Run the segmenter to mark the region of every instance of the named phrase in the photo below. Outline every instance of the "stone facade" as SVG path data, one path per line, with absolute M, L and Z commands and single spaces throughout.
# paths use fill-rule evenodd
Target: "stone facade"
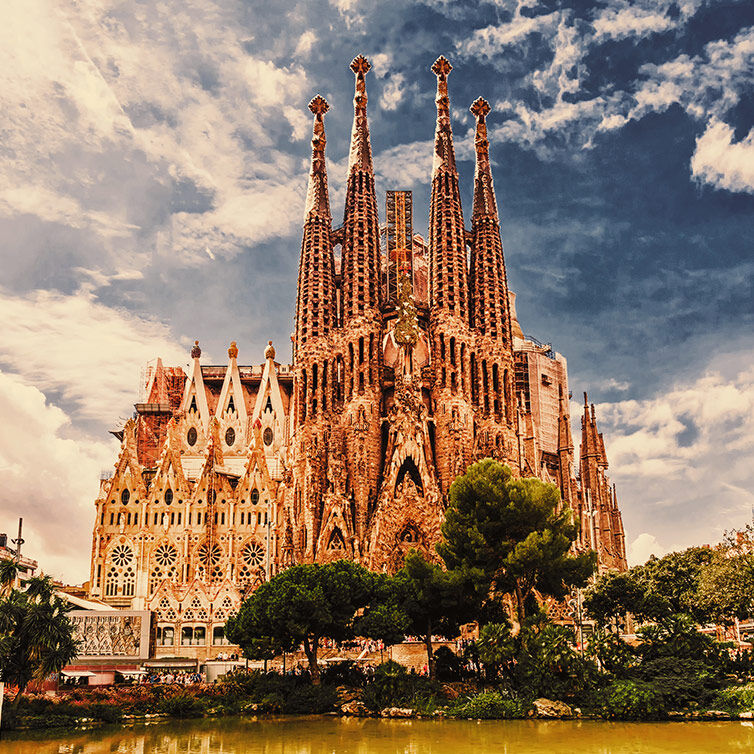
M 354 113 L 343 224 L 333 229 L 325 158 L 327 101 L 317 95 L 309 105 L 314 117 L 311 161 L 299 269 L 293 365 L 280 365 L 270 342 L 262 365 L 238 366 L 235 342 L 229 348 L 227 366 L 202 366 L 198 342 L 193 349 L 191 373 L 157 364 L 148 375 L 145 401 L 117 435 L 123 443 L 114 476 L 101 482 L 92 547 L 91 594 L 113 605 L 157 613 L 157 654 L 184 654 L 188 646 L 202 660 L 223 644 L 222 625 L 246 592 L 288 564 L 352 558 L 376 570 L 396 571 L 411 547 L 433 556 L 451 483 L 471 462 L 491 456 L 509 465 L 517 475 L 537 476 L 560 486 L 563 501 L 581 522 L 580 548 L 596 548 L 602 569 L 626 567 L 622 522 L 593 408 L 586 404 L 578 468 L 571 438 L 566 360 L 550 348 L 525 337 L 515 316 L 514 297 L 508 288 L 498 212 L 492 180 L 486 122 L 490 107 L 481 97 L 474 102 L 476 167 L 470 231 L 465 228 L 451 126 L 448 81 L 451 65 L 441 56 L 432 68 L 437 78 L 437 110 L 428 243 L 404 221 L 402 242 L 389 263 L 383 255 L 367 116 L 367 60 L 360 55 L 350 64 L 355 76 Z M 411 207 L 406 192 L 393 192 L 388 206 Z

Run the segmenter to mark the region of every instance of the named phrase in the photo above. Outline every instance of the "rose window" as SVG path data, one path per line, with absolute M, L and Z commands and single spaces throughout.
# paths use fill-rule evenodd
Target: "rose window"
M 157 564 L 164 568 L 174 565 L 177 559 L 177 551 L 172 545 L 166 544 L 161 544 L 156 548 L 154 557 Z
M 249 566 L 258 566 L 262 564 L 264 557 L 264 549 L 259 543 L 253 542 L 244 546 L 242 553 L 242 560 Z
M 210 549 L 209 544 L 205 543 L 198 548 L 197 555 L 199 561 L 213 566 L 218 564 L 222 558 L 222 550 L 218 544 L 214 544 Z
M 128 545 L 124 545 L 116 545 L 111 554 L 111 560 L 116 566 L 123 567 L 131 563 L 133 557 L 133 553 L 131 549 Z

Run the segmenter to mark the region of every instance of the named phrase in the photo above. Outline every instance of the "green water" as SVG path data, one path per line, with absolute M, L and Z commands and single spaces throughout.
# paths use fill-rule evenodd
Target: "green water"
M 658 752 L 692 753 L 735 752 L 754 752 L 754 724 L 749 722 L 661 723 L 609 723 L 593 721 L 459 721 L 350 719 L 297 717 L 293 718 L 195 720 L 126 728 L 104 728 L 72 733 L 4 733 L 0 745 L 0 754 L 231 754 L 316 754 L 334 752 L 361 754 L 385 754 L 399 752 L 410 754 L 486 754 L 574 752 L 578 754 L 651 754 Z

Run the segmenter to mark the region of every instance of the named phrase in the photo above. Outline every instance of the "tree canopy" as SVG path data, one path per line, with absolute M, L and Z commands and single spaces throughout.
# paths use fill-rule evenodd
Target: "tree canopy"
M 658 558 L 652 558 L 643 565 L 636 566 L 623 573 L 609 573 L 602 576 L 587 592 L 584 604 L 590 616 L 603 626 L 616 617 L 630 613 L 639 621 L 666 622 L 679 615 L 684 615 L 701 624 L 713 622 L 730 623 L 737 617 L 742 618 L 750 615 L 754 607 L 754 558 L 744 545 L 732 546 L 732 540 L 714 549 L 707 547 L 693 547 Z
M 404 565 L 393 579 L 394 594 L 399 603 L 398 611 L 405 616 L 406 632 L 423 637 L 426 644 L 429 675 L 434 679 L 435 669 L 432 646 L 432 635 L 457 636 L 461 624 L 475 620 L 479 603 L 475 586 L 466 573 L 459 570 L 447 571 L 437 564 L 429 561 L 413 549 L 407 554 Z
M 571 586 L 584 586 L 595 569 L 596 553 L 590 552 L 573 555 L 570 549 L 579 532 L 569 508 L 560 506 L 560 495 L 557 487 L 534 478 L 514 478 L 510 468 L 492 459 L 486 459 L 473 465 L 451 485 L 445 521 L 442 528 L 443 541 L 437 548 L 448 568 L 464 570 L 486 585 L 496 595 L 509 593 L 514 596 L 519 624 L 523 625 L 526 615 L 538 611 L 534 594 L 563 599 Z
M 27 580 L 22 588 L 14 588 L 18 569 L 6 565 L 14 561 L 7 561 L 3 564 L 0 603 L 0 675 L 5 683 L 16 686 L 19 690 L 15 701 L 16 705 L 31 679 L 42 680 L 52 673 L 59 671 L 76 656 L 78 644 L 74 638 L 74 627 L 67 614 L 68 604 L 55 594 L 53 583 L 49 577 L 34 577 Z
M 230 618 L 226 625 L 226 634 L 230 641 L 240 645 L 248 657 L 261 658 L 272 656 L 279 651 L 289 651 L 302 644 L 306 655 L 313 683 L 319 684 L 318 652 L 320 640 L 325 637 L 341 641 L 361 634 L 394 641 L 400 638 L 384 611 L 384 593 L 386 576 L 373 573 L 350 561 L 342 560 L 322 565 L 316 564 L 294 565 L 262 585 L 244 601 L 237 615 Z M 374 602 L 375 614 L 369 610 Z

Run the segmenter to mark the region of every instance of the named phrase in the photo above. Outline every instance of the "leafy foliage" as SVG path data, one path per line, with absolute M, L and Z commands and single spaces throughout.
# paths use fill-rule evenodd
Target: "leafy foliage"
M 601 708 L 601 712 L 604 717 L 623 720 L 644 720 L 661 719 L 665 717 L 667 712 L 663 695 L 650 683 L 640 681 L 620 680 L 610 685 L 604 692 L 604 701 Z
M 405 667 L 391 660 L 378 666 L 370 683 L 363 688 L 362 701 L 370 710 L 378 711 L 390 706 L 410 707 L 414 709 L 432 709 L 437 705 L 437 701 L 442 695 L 441 687 L 435 682 L 426 677 L 408 673 Z
M 526 717 L 526 705 L 520 701 L 504 697 L 499 691 L 487 691 L 476 695 L 462 702 L 451 707 L 446 713 L 449 717 L 469 719 L 510 719 Z
M 483 593 L 514 594 L 519 624 L 523 624 L 527 614 L 537 610 L 534 593 L 563 599 L 571 586 L 584 586 L 594 569 L 596 556 L 593 552 L 574 555 L 569 551 L 578 531 L 570 510 L 566 507 L 558 511 L 559 493 L 557 487 L 534 478 L 515 479 L 510 468 L 492 459 L 486 459 L 473 465 L 451 485 L 448 508 L 442 530 L 444 540 L 437 548 L 449 569 L 461 569 L 475 579 Z
M 447 571 L 437 564 L 428 561 L 413 549 L 406 557 L 404 567 L 394 576 L 393 587 L 400 604 L 400 610 L 405 616 L 404 624 L 407 632 L 423 636 L 427 649 L 428 665 L 430 677 L 435 677 L 435 666 L 431 640 L 433 633 L 454 636 L 458 634 L 460 624 L 474 619 L 478 601 L 473 583 L 462 570 Z
M 18 687 L 18 693 L 14 704 L 18 704 L 24 690 L 32 679 L 42 680 L 49 675 L 58 671 L 76 656 L 78 646 L 73 636 L 73 625 L 67 615 L 68 604 L 56 595 L 52 580 L 48 577 L 34 577 L 28 580 L 22 589 L 13 588 L 15 574 L 11 568 L 5 568 L 0 575 L 7 580 L 2 585 L 2 596 L 0 600 L 0 674 L 5 683 Z
M 359 625 L 360 633 L 382 638 L 381 633 L 395 637 L 395 629 L 389 626 L 383 613 L 380 620 L 368 621 L 370 603 L 383 606 L 384 576 L 373 573 L 350 561 L 341 560 L 323 565 L 312 564 L 296 565 L 284 571 L 262 585 L 245 600 L 236 616 L 231 617 L 226 625 L 226 634 L 231 641 L 240 645 L 248 657 L 269 656 L 270 652 L 289 651 L 303 643 L 313 683 L 320 684 L 320 674 L 317 657 L 320 640 L 325 636 L 340 642 L 355 635 L 355 625 Z M 364 614 L 357 619 L 356 612 L 364 610 Z
M 754 683 L 749 683 L 744 685 L 725 688 L 718 693 L 713 701 L 714 708 L 719 709 L 724 709 L 736 713 L 750 710 L 754 711 Z

